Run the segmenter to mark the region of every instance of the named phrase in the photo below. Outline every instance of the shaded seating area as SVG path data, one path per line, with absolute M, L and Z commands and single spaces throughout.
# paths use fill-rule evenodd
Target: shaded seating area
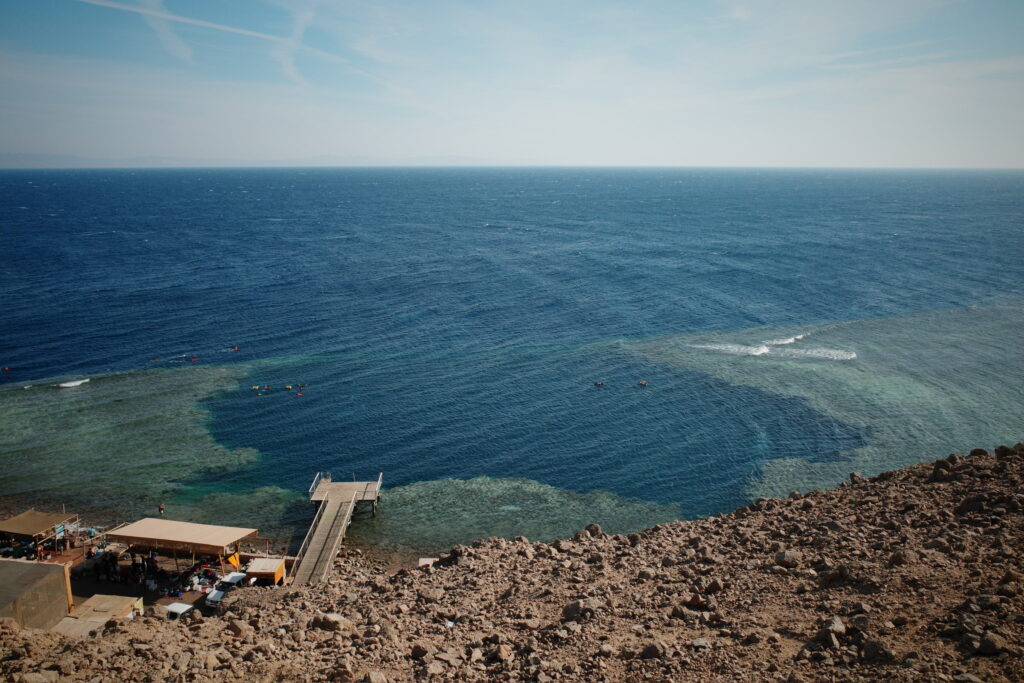
M 102 543 L 88 549 L 85 561 L 74 569 L 76 595 L 115 594 L 143 597 L 147 605 L 166 599 L 174 599 L 192 602 L 213 589 L 228 568 L 240 566 L 239 545 L 242 540 L 256 536 L 257 529 L 200 524 L 153 518 L 146 518 L 133 523 L 121 525 L 102 533 Z
M 239 543 L 245 538 L 258 536 L 258 531 L 254 529 L 193 523 L 154 518 L 146 518 L 107 532 L 106 537 L 109 541 L 122 543 L 130 548 L 137 547 L 159 551 L 172 556 L 192 556 L 193 562 L 196 555 L 217 558 L 220 563 L 239 551 Z
M 20 514 L 0 522 L 0 555 L 11 558 L 42 559 L 62 554 L 76 546 L 79 529 L 79 516 L 74 513 L 46 513 L 31 509 Z

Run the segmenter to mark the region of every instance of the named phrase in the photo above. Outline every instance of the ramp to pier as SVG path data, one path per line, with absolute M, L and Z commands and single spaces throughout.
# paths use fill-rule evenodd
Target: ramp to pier
M 318 473 L 310 489 L 310 499 L 319 503 L 319 507 L 297 557 L 293 583 L 297 585 L 312 585 L 325 580 L 329 574 L 340 545 L 346 533 L 357 505 L 362 502 L 370 502 L 375 513 L 382 482 L 382 473 L 375 482 L 332 482 L 330 473 Z

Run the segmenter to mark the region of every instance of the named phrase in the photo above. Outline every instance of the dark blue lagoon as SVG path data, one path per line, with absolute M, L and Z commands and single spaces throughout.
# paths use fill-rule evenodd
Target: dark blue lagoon
M 1024 319 L 1024 172 L 648 169 L 185 169 L 160 171 L 0 171 L 0 283 L 4 297 L 0 381 L 0 494 L 137 513 L 165 501 L 172 516 L 285 529 L 309 510 L 300 497 L 316 470 L 370 478 L 383 470 L 388 491 L 380 517 L 353 528 L 364 540 L 430 548 L 487 534 L 552 538 L 596 520 L 614 531 L 635 530 L 664 520 L 725 512 L 756 497 L 835 484 L 853 470 L 868 474 L 956 450 L 1022 438 L 1024 360 L 1017 349 Z M 89 382 L 67 390 L 54 385 L 87 377 Z

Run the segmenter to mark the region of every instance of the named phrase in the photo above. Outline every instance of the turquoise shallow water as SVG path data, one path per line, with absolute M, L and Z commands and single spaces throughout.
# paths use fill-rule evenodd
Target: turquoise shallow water
M 172 517 L 251 525 L 282 535 L 301 529 L 312 510 L 301 495 L 317 470 L 368 479 L 383 471 L 388 490 L 381 516 L 357 523 L 354 539 L 430 550 L 489 534 L 552 538 L 596 521 L 618 532 L 731 509 L 757 496 L 832 485 L 854 469 L 868 474 L 948 452 L 1020 440 L 1023 308 L 1024 173 L 524 169 L 432 170 L 299 170 L 0 173 L 0 279 L 7 303 L 0 345 L 0 464 L 0 495 L 110 509 L 127 518 L 166 502 Z M 85 376 L 92 381 L 68 390 L 53 385 Z

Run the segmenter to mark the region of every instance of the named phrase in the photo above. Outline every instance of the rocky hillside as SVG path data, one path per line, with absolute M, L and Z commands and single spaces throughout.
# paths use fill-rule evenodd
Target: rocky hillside
M 725 516 L 663 525 L 629 536 L 609 536 L 595 525 L 551 544 L 491 539 L 452 548 L 434 568 L 394 570 L 353 550 L 338 558 L 333 582 L 315 589 L 241 589 L 230 596 L 223 615 L 173 624 L 150 618 L 108 625 L 93 637 L 79 640 L 5 627 L 0 632 L 0 673 L 14 680 L 268 680 L 401 681 L 417 680 L 602 681 L 1024 681 L 1024 480 L 1024 444 L 943 459 L 866 479 L 855 474 L 839 489 L 756 502 Z

